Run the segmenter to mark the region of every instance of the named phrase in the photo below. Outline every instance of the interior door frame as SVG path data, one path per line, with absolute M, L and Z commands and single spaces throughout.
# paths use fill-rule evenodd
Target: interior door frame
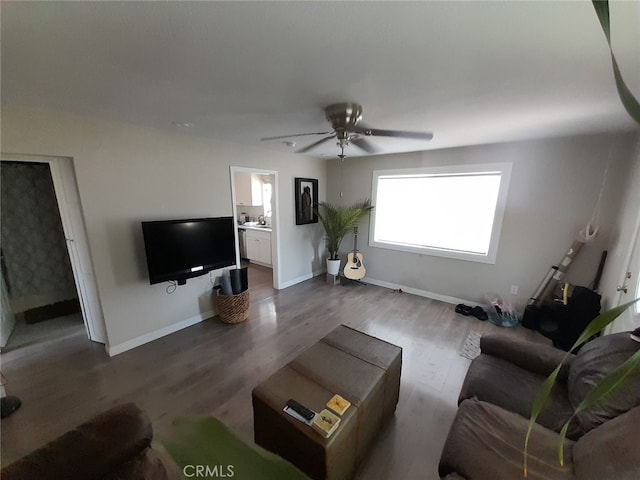
M 107 345 L 107 337 L 105 323 L 94 271 L 90 256 L 89 243 L 76 180 L 75 171 L 72 158 L 64 157 L 11 154 L 1 153 L 0 159 L 4 161 L 11 161 L 29 163 L 44 163 L 49 165 L 66 242 L 85 327 L 89 340 Z
M 2 304 L 1 309 L 1 313 L 2 317 L 0 321 L 0 350 L 5 347 L 15 327 L 16 321 L 15 316 L 11 310 L 9 303 L 9 295 L 8 295 L 4 273 L 0 271 L 0 278 L 1 300 Z
M 244 167 L 230 165 L 230 177 L 232 204 L 232 209 L 235 229 L 236 253 L 236 263 L 239 268 L 240 264 L 240 258 L 238 228 L 238 214 L 236 201 L 235 180 L 235 173 L 253 173 L 263 175 L 274 175 L 274 183 L 272 187 L 272 197 L 276 207 L 272 209 L 272 224 L 271 247 L 272 262 L 273 282 L 273 287 L 278 290 L 281 289 L 280 282 L 280 272 L 281 264 L 280 259 L 279 222 L 279 211 L 280 207 L 278 181 L 279 183 L 278 171 L 261 168 Z
M 640 275 L 640 271 L 638 271 L 637 266 L 631 265 L 634 255 L 636 249 L 640 249 L 640 210 L 635 218 L 635 228 L 630 241 L 622 264 L 624 267 L 620 273 L 617 285 L 618 287 L 611 306 L 614 307 L 631 300 L 620 288 L 629 284 L 627 277 L 628 273 L 636 269 L 635 276 Z M 630 318 L 626 316 L 634 315 L 628 310 L 605 328 L 605 333 L 609 334 L 627 330 L 629 325 L 625 325 Z M 633 279 L 633 288 L 635 289 L 638 280 L 637 277 Z

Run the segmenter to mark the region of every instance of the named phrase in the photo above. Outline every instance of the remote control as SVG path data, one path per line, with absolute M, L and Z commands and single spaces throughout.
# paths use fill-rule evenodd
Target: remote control
M 308 421 L 312 420 L 316 413 L 312 411 L 299 403 L 295 400 L 289 399 L 286 404 L 290 408 L 301 416 Z

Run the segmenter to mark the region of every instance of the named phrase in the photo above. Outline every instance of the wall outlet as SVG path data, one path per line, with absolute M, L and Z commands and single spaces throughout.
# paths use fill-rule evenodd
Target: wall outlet
M 511 285 L 510 292 L 510 294 L 515 295 L 517 295 L 519 291 L 519 286 L 517 285 Z

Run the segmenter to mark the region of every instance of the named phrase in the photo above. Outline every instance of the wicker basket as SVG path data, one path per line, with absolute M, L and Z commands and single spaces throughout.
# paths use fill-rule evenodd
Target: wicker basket
M 236 295 L 217 295 L 215 298 L 217 310 L 220 318 L 222 322 L 232 324 L 243 322 L 248 318 L 249 312 L 250 299 L 249 290 L 248 290 Z

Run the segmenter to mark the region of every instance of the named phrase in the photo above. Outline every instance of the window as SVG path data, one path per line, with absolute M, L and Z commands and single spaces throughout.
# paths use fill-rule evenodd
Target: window
M 272 187 L 271 183 L 264 182 L 262 185 L 263 213 L 265 219 L 272 217 Z M 271 224 L 270 220 L 268 223 Z
M 373 171 L 373 205 L 370 238 L 371 246 L 487 263 L 495 263 L 500 232 L 511 170 L 511 163 L 501 163 L 395 170 Z

